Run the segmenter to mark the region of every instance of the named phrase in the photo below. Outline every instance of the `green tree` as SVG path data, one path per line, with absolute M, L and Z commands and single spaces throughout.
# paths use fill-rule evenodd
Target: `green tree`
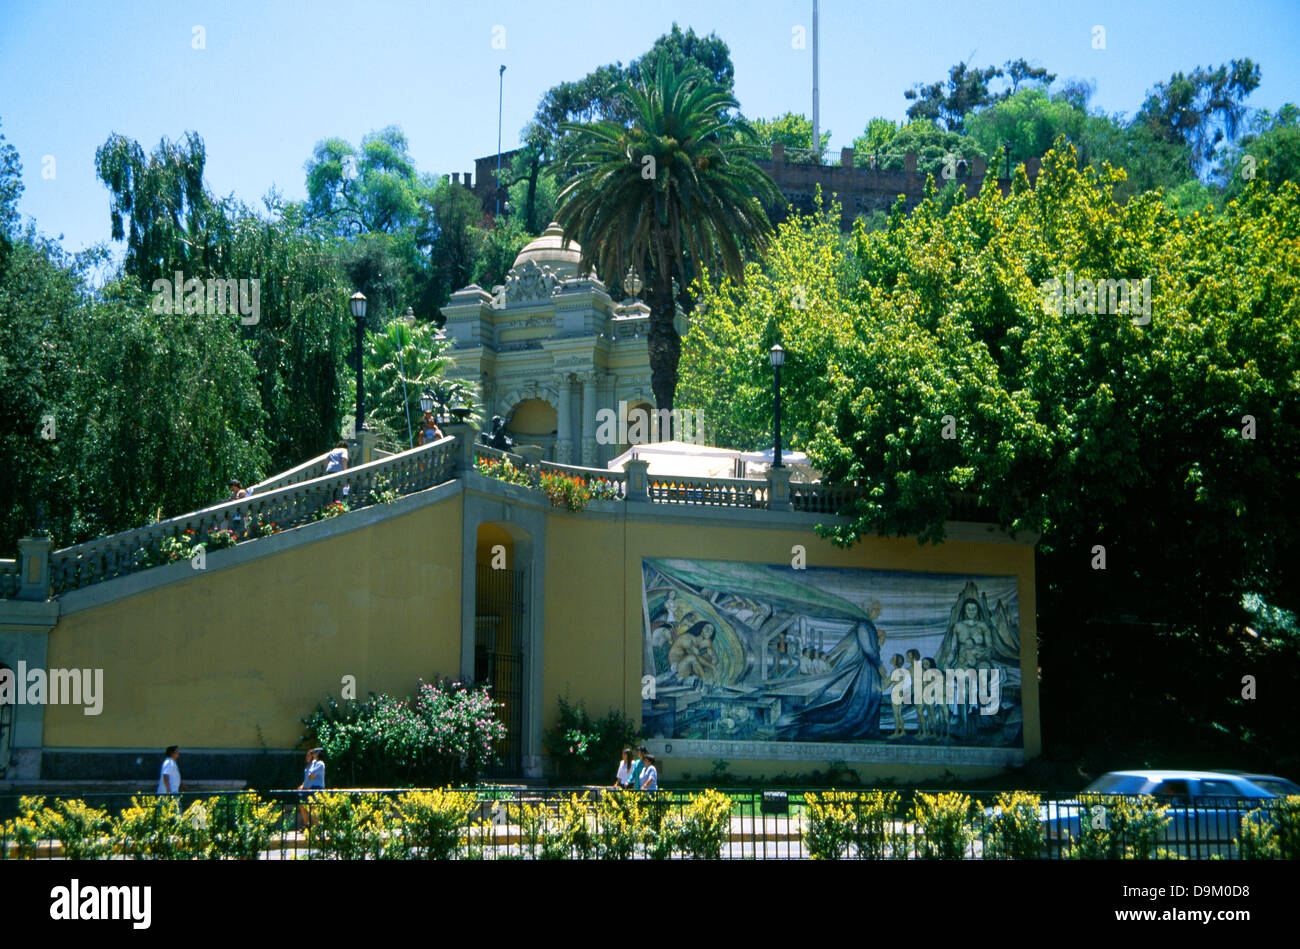
M 452 292 L 471 284 L 483 239 L 481 206 L 478 198 L 464 186 L 443 180 L 435 186 L 419 237 L 421 243 L 429 248 L 431 280 L 435 288 L 435 297 L 441 304 Z
M 1050 96 L 1040 88 L 1029 87 L 969 116 L 966 125 L 967 132 L 994 162 L 1002 157 L 1004 144 L 1010 145 L 1012 163 L 1017 163 L 1044 155 L 1058 136 L 1063 135 L 1072 142 L 1079 142 L 1088 117 L 1087 113 L 1062 96 Z
M 567 235 L 581 244 L 584 270 L 592 264 L 611 282 L 631 264 L 644 276 L 651 316 L 648 344 L 654 394 L 659 408 L 673 408 L 681 343 L 675 324 L 677 297 L 673 280 L 683 292 L 707 266 L 741 278 L 745 251 L 764 247 L 771 230 L 761 202 L 778 200 L 776 187 L 753 162 L 752 130 L 740 119 L 727 117 L 738 103 L 719 87 L 700 80 L 698 71 L 676 72 L 666 56 L 659 59 L 652 82 L 636 87 L 625 83 L 617 89 L 635 118 L 630 127 L 607 121 L 569 128 L 580 143 L 573 160 L 575 173 L 560 195 L 557 219 Z
M 755 119 L 752 124 L 758 143 L 769 147 L 774 144 L 782 144 L 788 149 L 789 161 L 818 164 L 822 163 L 831 137 L 831 131 L 822 132 L 816 151 L 812 151 L 813 128 L 811 120 L 801 114 L 789 112 L 774 119 Z
M 203 179 L 206 157 L 203 140 L 192 131 L 178 144 L 164 138 L 148 159 L 138 143 L 115 133 L 95 152 L 97 174 L 111 192 L 110 216 L 112 240 L 127 242 L 124 270 L 138 281 L 143 289 L 149 289 L 155 279 L 174 280 L 174 272 L 181 271 L 187 277 L 204 277 L 219 272 L 223 263 L 221 249 L 229 230 L 225 209 L 207 193 Z
M 1300 108 L 1288 102 L 1275 114 L 1265 109 L 1252 119 L 1250 130 L 1237 144 L 1226 152 L 1220 170 L 1220 177 L 1226 179 L 1225 198 L 1229 200 L 1238 198 L 1246 192 L 1252 179 L 1258 178 L 1276 190 L 1285 180 L 1300 184 Z
M 348 235 L 382 232 L 390 233 L 415 225 L 431 182 L 421 178 L 409 153 L 409 143 L 399 127 L 389 126 L 365 135 L 358 150 L 342 138 L 331 138 L 318 142 L 305 166 L 308 198 L 305 206 L 309 216 L 337 234 Z
M 1005 71 L 997 67 L 973 68 L 962 62 L 950 67 L 948 79 L 928 84 L 917 83 L 903 94 L 911 103 L 906 114 L 911 120 L 927 120 L 936 124 L 942 122 L 945 131 L 958 133 L 963 132 L 965 117 L 970 113 L 997 100 L 997 96 L 989 90 L 989 84 L 992 79 L 1003 76 Z
M 446 346 L 435 339 L 436 328 L 432 324 L 400 320 L 388 322 L 379 332 L 366 334 L 364 346 L 363 379 L 366 388 L 367 426 L 390 445 L 412 447 L 422 414 L 419 402 L 424 389 L 434 384 L 442 373 L 444 365 L 441 356 Z M 340 406 L 342 412 L 355 405 L 355 377 L 351 377 Z
M 913 151 L 918 154 L 917 168 L 919 175 L 933 175 L 938 181 L 953 180 L 968 173 L 976 157 L 989 158 L 988 154 L 975 139 L 955 132 L 941 130 L 930 120 L 916 120 L 900 128 L 881 151 L 878 166 L 885 170 L 900 171 L 904 169 L 906 153 Z M 965 161 L 965 168 L 960 164 Z
M 878 117 L 869 120 L 863 134 L 854 140 L 855 163 L 861 166 L 866 166 L 869 160 L 879 161 L 880 154 L 889 144 L 897 133 L 898 125 L 894 120 Z
M 1155 85 L 1138 111 L 1135 122 L 1146 126 L 1156 138 L 1189 148 L 1193 170 L 1198 172 L 1211 163 L 1221 143 L 1235 141 L 1246 116 L 1245 98 L 1260 84 L 1260 68 L 1247 57 L 1213 69 L 1199 67 L 1189 75 L 1180 71 L 1172 75 L 1169 81 Z

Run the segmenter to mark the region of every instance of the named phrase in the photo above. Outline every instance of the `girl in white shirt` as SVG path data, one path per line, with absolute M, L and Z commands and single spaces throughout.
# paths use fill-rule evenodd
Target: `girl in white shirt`
M 631 748 L 624 748 L 622 755 L 622 759 L 619 765 L 616 780 L 615 788 L 623 789 L 627 789 L 630 785 L 633 766 L 633 753 Z

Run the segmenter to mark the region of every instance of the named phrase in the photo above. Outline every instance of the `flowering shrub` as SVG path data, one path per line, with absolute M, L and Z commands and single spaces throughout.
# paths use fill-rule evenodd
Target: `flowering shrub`
M 526 486 L 531 484 L 531 480 L 528 474 L 517 467 L 507 459 L 501 459 L 489 457 L 477 457 L 475 461 L 475 469 L 479 474 L 512 483 Z
M 948 793 L 930 794 L 920 793 L 913 800 L 913 819 L 921 832 L 919 844 L 919 856 L 928 859 L 962 859 L 977 833 L 971 819 L 973 807 L 971 799 L 966 795 L 958 793 Z
M 543 471 L 540 477 L 539 485 L 551 501 L 553 506 L 563 505 L 570 511 L 581 511 L 592 497 L 591 491 L 583 481 L 577 477 L 553 471 Z
M 210 551 L 229 548 L 235 546 L 237 542 L 237 536 L 234 531 L 225 528 L 211 530 L 207 532 L 207 536 L 206 549 Z
M 478 806 L 474 794 L 443 790 L 414 791 L 400 795 L 395 806 L 400 822 L 400 834 L 403 858 L 450 859 L 460 850 L 463 830 L 468 826 L 470 815 Z
M 723 845 L 729 837 L 732 802 L 730 798 L 714 790 L 706 790 L 700 794 L 694 795 L 681 815 L 672 819 L 674 840 L 685 856 L 696 859 L 720 860 Z
M 317 514 L 317 520 L 321 520 L 339 516 L 350 512 L 351 508 L 346 502 L 340 501 L 335 501 L 323 506 Z
M 610 710 L 604 718 L 593 720 L 582 701 L 572 704 L 562 695 L 559 699 L 559 722 L 546 737 L 553 759 L 557 761 L 561 780 L 567 783 L 581 783 L 592 782 L 607 785 L 612 783 L 624 747 L 639 747 L 642 737 L 634 722 L 617 710 Z
M 247 532 L 248 538 L 257 538 L 271 535 L 280 531 L 279 525 L 269 519 L 266 515 L 260 513 L 254 516 L 250 517 Z
M 621 500 L 622 496 L 619 483 L 608 479 L 594 479 L 587 484 L 592 500 Z
M 304 721 L 307 728 L 303 741 L 322 747 L 337 782 L 347 785 L 392 786 L 460 784 L 475 782 L 493 758 L 497 744 L 505 738 L 506 728 L 496 715 L 497 704 L 484 687 L 453 682 L 436 684 L 421 682 L 415 696 L 403 699 L 371 694 L 365 701 L 337 704 L 331 697 Z

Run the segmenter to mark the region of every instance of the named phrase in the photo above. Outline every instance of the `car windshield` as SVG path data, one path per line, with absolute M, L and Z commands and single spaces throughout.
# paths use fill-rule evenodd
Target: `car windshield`
M 1281 779 L 1259 778 L 1251 778 L 1251 782 L 1256 785 L 1279 796 L 1283 796 L 1300 794 L 1300 787 Z
M 1084 792 L 1119 794 L 1137 794 L 1145 784 L 1145 779 L 1137 776 L 1108 773 L 1097 779 L 1085 788 Z

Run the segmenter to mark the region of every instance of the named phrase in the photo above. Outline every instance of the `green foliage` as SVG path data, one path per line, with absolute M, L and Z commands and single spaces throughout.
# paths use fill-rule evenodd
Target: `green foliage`
M 355 787 L 361 781 L 373 787 L 458 785 L 474 783 L 493 759 L 497 745 L 505 736 L 505 726 L 496 716 L 497 703 L 492 700 L 486 686 L 466 685 L 459 682 L 421 683 L 414 697 L 399 700 L 383 693 L 340 705 L 331 696 L 303 721 L 307 729 L 303 741 L 323 748 L 336 782 Z
M 347 860 L 378 859 L 384 856 L 386 819 L 389 803 L 382 794 L 315 793 L 311 798 L 310 812 L 312 820 L 307 829 L 308 846 L 320 857 Z
M 42 816 L 45 810 L 45 798 L 40 796 L 23 796 L 19 799 L 17 815 L 0 825 L 0 859 L 10 859 L 9 844 L 13 844 L 14 850 L 13 856 L 19 859 L 31 859 L 36 856 L 38 847 L 43 838 L 44 825 Z
M 601 793 L 594 810 L 594 854 L 598 859 L 615 860 L 631 859 L 645 832 L 640 793 L 607 790 Z
M 756 119 L 751 123 L 758 143 L 765 146 L 780 144 L 787 148 L 787 162 L 818 164 L 823 163 L 831 135 L 829 130 L 821 132 L 820 140 L 814 152 L 813 139 L 813 127 L 811 119 L 801 114 L 789 112 L 772 119 Z
M 475 470 L 482 475 L 515 484 L 531 486 L 532 480 L 527 472 L 517 467 L 508 459 L 485 456 L 477 456 L 475 460 Z
M 845 857 L 851 844 L 855 821 L 852 804 L 852 795 L 846 792 L 832 792 L 819 793 L 811 792 L 804 794 L 807 821 L 802 844 L 812 860 L 837 860 Z
M 1253 810 L 1242 817 L 1240 827 L 1240 837 L 1236 841 L 1241 859 L 1276 859 L 1293 860 L 1300 859 L 1300 796 L 1288 796 L 1269 803 L 1269 807 Z
M 111 848 L 111 839 L 108 833 L 111 821 L 107 811 L 87 805 L 84 801 L 73 799 L 57 799 L 51 808 L 46 809 L 39 817 L 42 836 L 58 841 L 62 845 L 63 855 L 66 859 L 76 860 L 95 859 L 109 852 Z
M 976 157 L 990 158 L 989 154 L 976 139 L 952 130 L 942 130 L 930 120 L 918 119 L 903 126 L 892 136 L 880 151 L 877 167 L 883 170 L 902 171 L 905 167 L 906 153 L 917 152 L 917 173 L 923 177 L 931 176 L 940 184 L 946 181 L 954 181 L 963 173 L 959 163 L 964 159 L 968 175 Z
M 1044 844 L 1043 828 L 1040 818 L 1040 797 L 1036 794 L 1020 791 L 1000 793 L 994 803 L 994 813 L 988 824 L 988 834 L 984 854 L 985 858 L 1025 860 L 1040 858 Z
M 257 859 L 269 849 L 273 833 L 281 827 L 283 816 L 281 808 L 262 799 L 254 793 L 212 797 L 202 804 L 209 848 L 208 855 L 215 859 L 226 858 L 249 860 Z
M 928 84 L 917 83 L 913 88 L 905 91 L 903 96 L 914 103 L 907 108 L 908 119 L 926 121 L 932 123 L 943 122 L 945 130 L 961 133 L 967 113 L 996 101 L 998 97 L 989 90 L 990 80 L 1005 75 L 999 67 L 973 68 L 962 62 L 950 67 L 948 79 Z
M 555 471 L 543 469 L 540 475 L 538 485 L 550 500 L 553 506 L 563 506 L 571 512 L 581 511 L 592 497 L 591 492 L 581 478 Z
M 395 231 L 415 223 L 429 186 L 419 177 L 404 133 L 395 125 L 363 136 L 359 150 L 341 138 L 324 139 L 316 144 L 312 157 L 305 165 L 308 198 L 306 207 L 311 219 L 319 221 L 332 232 L 341 235 Z
M 912 817 L 917 826 L 917 853 L 921 858 L 955 860 L 964 859 L 977 833 L 973 820 L 973 803 L 967 795 L 958 793 L 918 794 L 914 797 Z
M 1151 859 L 1159 855 L 1157 846 L 1169 821 L 1168 806 L 1151 797 L 1131 797 L 1089 794 L 1080 794 L 1079 801 L 1080 834 L 1064 855 L 1070 859 Z M 1099 818 L 1098 807 L 1103 808 L 1104 820 Z
M 436 327 L 428 323 L 417 323 L 401 319 L 385 324 L 379 332 L 367 334 L 364 341 L 363 382 L 365 389 L 368 426 L 390 445 L 411 447 L 416 443 L 422 415 L 420 400 L 423 392 L 443 376 L 445 344 L 435 339 Z M 346 411 L 346 406 L 355 405 L 356 392 L 354 376 L 341 394 L 340 411 Z
M 698 70 L 677 71 L 664 55 L 641 85 L 622 84 L 614 91 L 632 117 L 629 125 L 608 121 L 564 127 L 575 136 L 575 150 L 566 163 L 574 175 L 560 194 L 556 217 L 567 235 L 582 247 L 582 270 L 592 266 L 609 281 L 632 265 L 644 278 L 651 315 L 649 354 L 656 403 L 660 409 L 673 407 L 680 343 L 674 323 L 676 302 L 673 280 L 684 290 L 704 267 L 715 265 L 734 277 L 742 274 L 744 254 L 764 248 L 771 229 L 761 203 L 778 201 L 776 186 L 754 162 L 756 147 L 748 124 L 728 114 L 739 105 L 723 88 L 702 80 Z
M 1286 181 L 1300 184 L 1300 108 L 1288 102 L 1276 114 L 1264 109 L 1252 119 L 1249 131 L 1232 147 L 1226 150 L 1219 171 L 1220 177 L 1226 179 L 1225 200 L 1237 199 L 1245 194 L 1251 181 L 1257 178 L 1276 191 Z
M 134 859 L 174 859 L 192 856 L 186 837 L 186 825 L 178 796 L 155 796 L 145 797 L 133 796 L 129 806 L 121 811 L 111 825 L 115 853 Z
M 674 841 L 684 855 L 694 859 L 720 860 L 723 846 L 729 840 L 732 803 L 730 797 L 710 789 L 694 795 L 680 816 L 674 816 Z
M 316 519 L 319 520 L 331 519 L 351 512 L 351 506 L 346 502 L 340 500 L 327 503 L 316 513 Z
M 462 844 L 464 830 L 468 827 L 470 815 L 478 806 L 473 794 L 444 790 L 429 791 L 414 791 L 402 794 L 396 799 L 395 808 L 400 821 L 400 833 L 405 857 L 442 860 L 451 859 L 458 853 Z
M 867 168 L 872 161 L 878 161 L 881 151 L 887 147 L 897 133 L 899 125 L 896 121 L 881 117 L 869 119 L 863 134 L 854 140 L 855 166 Z
M 547 734 L 546 741 L 563 783 L 582 783 L 611 784 L 624 748 L 638 749 L 643 738 L 634 722 L 617 709 L 612 709 L 600 719 L 593 719 L 586 709 L 583 700 L 573 704 L 565 696 L 559 696 L 559 720 Z
M 1246 115 L 1244 100 L 1260 83 L 1260 67 L 1247 58 L 1211 69 L 1199 67 L 1189 75 L 1180 71 L 1172 75 L 1169 81 L 1157 84 L 1137 112 L 1134 123 L 1147 127 L 1155 137 L 1189 147 L 1193 170 L 1200 170 L 1212 161 L 1221 143 L 1235 139 Z

